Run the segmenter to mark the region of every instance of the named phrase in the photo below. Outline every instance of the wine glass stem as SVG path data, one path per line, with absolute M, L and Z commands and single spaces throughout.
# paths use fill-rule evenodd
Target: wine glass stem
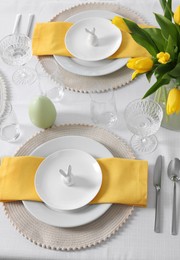
M 39 86 L 40 95 L 44 95 L 44 92 L 41 81 L 40 77 L 39 75 L 39 79 L 38 88 Z

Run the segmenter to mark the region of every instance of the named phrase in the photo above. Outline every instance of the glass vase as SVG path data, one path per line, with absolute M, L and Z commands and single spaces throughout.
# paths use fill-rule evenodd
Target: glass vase
M 154 97 L 153 97 L 156 102 L 162 107 L 163 111 L 163 119 L 161 125 L 162 127 L 175 131 L 180 131 L 180 113 L 178 114 L 167 115 L 166 111 L 166 107 L 167 99 L 169 92 L 172 88 L 176 87 L 175 81 L 173 80 L 171 80 L 169 84 L 161 87 L 155 92 Z

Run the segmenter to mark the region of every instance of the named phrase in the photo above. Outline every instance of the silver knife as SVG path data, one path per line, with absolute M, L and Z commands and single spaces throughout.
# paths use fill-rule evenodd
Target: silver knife
M 162 167 L 162 157 L 160 154 L 157 158 L 155 165 L 154 170 L 153 184 L 156 190 L 156 202 L 155 215 L 155 219 L 154 230 L 156 233 L 160 233 L 160 197 L 161 183 Z

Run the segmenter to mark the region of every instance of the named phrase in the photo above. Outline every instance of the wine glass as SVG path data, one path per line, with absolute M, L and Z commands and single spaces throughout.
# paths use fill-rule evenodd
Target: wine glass
M 64 95 L 64 88 L 62 84 L 63 83 L 58 84 L 55 79 L 56 79 L 58 72 L 58 66 L 56 62 L 51 58 L 47 58 L 40 59 L 36 65 L 36 67 L 35 69 L 37 73 L 39 80 L 39 88 L 42 95 L 45 95 L 52 100 L 52 101 L 57 102 L 61 101 Z
M 30 60 L 32 56 L 31 39 L 27 36 L 23 34 L 14 34 L 4 37 L 0 42 L 0 54 L 2 59 L 6 64 L 14 66 L 21 66 L 14 73 L 12 78 L 15 84 L 19 85 L 20 84 L 32 84 L 36 79 L 36 74 L 34 70 L 28 67 L 22 66 L 24 65 Z
M 163 116 L 163 112 L 162 109 L 159 104 L 151 100 L 142 99 L 138 99 L 133 101 L 129 103 L 125 110 L 124 114 L 128 129 L 134 134 L 131 139 L 131 143 L 132 147 L 136 152 L 141 153 L 148 153 L 153 151 L 156 149 L 158 142 L 156 136 L 154 135 L 158 130 L 160 127 Z

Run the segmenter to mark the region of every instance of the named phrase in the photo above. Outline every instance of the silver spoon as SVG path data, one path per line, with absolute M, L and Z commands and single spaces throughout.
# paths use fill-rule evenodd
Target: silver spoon
M 171 231 L 172 235 L 176 235 L 177 234 L 176 219 L 176 182 L 180 181 L 180 160 L 178 158 L 174 158 L 176 159 L 171 160 L 168 166 L 168 177 L 169 177 L 172 182 L 173 180 L 174 185 L 173 192 L 173 201 L 172 218 L 172 229 Z

